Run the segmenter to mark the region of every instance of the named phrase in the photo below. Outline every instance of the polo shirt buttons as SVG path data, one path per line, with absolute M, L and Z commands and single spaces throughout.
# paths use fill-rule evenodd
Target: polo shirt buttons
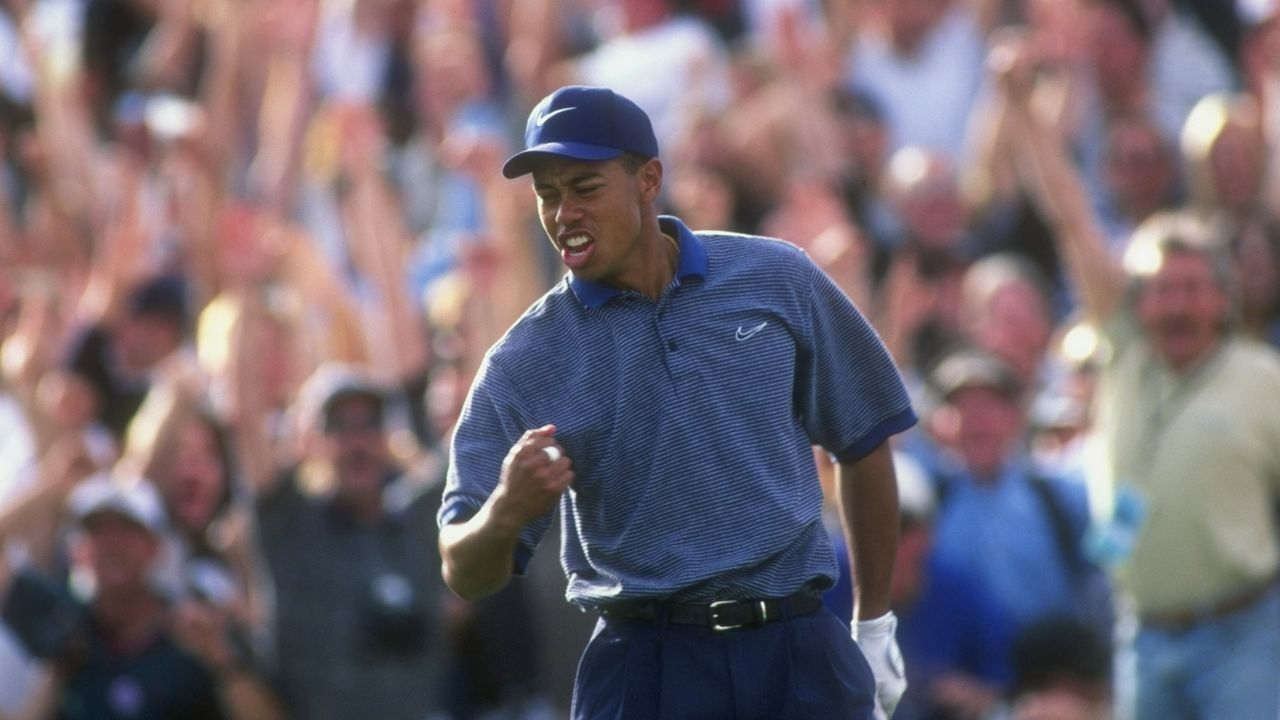
M 672 352 L 678 350 L 678 343 L 674 340 L 667 340 L 667 349 Z

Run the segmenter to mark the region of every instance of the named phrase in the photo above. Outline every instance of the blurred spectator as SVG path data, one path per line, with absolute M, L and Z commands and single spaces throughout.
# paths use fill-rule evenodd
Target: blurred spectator
M 673 178 L 669 201 L 672 213 L 685 218 L 692 229 L 700 230 L 719 227 L 740 227 L 735 219 L 737 204 L 730 177 L 706 164 L 689 164 L 682 167 Z
M 189 323 L 185 282 L 177 276 L 159 276 L 140 282 L 131 290 L 119 319 L 113 322 L 109 320 L 90 325 L 77 337 L 66 366 L 79 378 L 87 383 L 96 415 L 118 440 L 122 439 L 128 424 L 142 402 L 151 383 L 151 373 L 159 367 L 160 363 L 182 347 Z
M 831 192 L 843 197 L 845 177 L 853 175 L 858 156 L 843 149 L 854 144 L 845 134 L 838 104 L 843 91 L 840 75 L 838 48 L 829 30 L 798 5 L 775 8 L 767 35 L 737 48 L 730 59 L 731 96 L 724 110 L 695 109 L 684 143 L 664 151 L 664 161 L 677 182 L 683 165 L 702 164 L 721 172 L 734 192 L 735 225 L 748 232 L 781 233 L 769 215 L 783 215 L 802 234 L 792 240 L 804 244 L 832 218 Z M 815 220 L 805 222 L 807 197 L 813 194 Z
M 960 335 L 961 284 L 975 251 L 973 238 L 969 232 L 969 219 L 953 163 L 940 154 L 909 146 L 894 153 L 889 165 L 884 190 L 898 217 L 901 233 L 888 251 L 880 251 L 873 262 L 872 275 L 879 283 L 881 333 L 901 366 L 926 372 Z
M 500 99 L 498 80 L 490 63 L 475 20 L 423 19 L 413 36 L 412 70 L 414 83 L 410 95 L 417 126 L 402 148 L 395 149 L 391 165 L 404 206 L 407 228 L 426 243 L 458 243 L 449 233 L 475 234 L 483 229 L 484 211 L 482 191 L 448 154 L 445 143 L 466 137 L 475 142 L 496 142 L 504 146 L 497 153 L 505 152 L 506 120 Z
M 1234 263 L 1234 276 L 1239 282 L 1239 321 L 1242 334 L 1280 348 L 1280 220 L 1256 215 L 1246 219 L 1230 244 L 1231 257 Z
M 837 146 L 849 159 L 846 173 L 842 179 L 845 201 L 862 231 L 875 247 L 889 246 L 896 237 L 897 229 L 893 211 L 883 194 L 881 182 L 890 154 L 888 133 L 889 127 L 883 109 L 868 94 L 840 89 L 835 91 L 833 105 L 843 142 Z
M 989 3 L 966 0 L 889 0 L 876 6 L 869 23 L 860 28 L 847 62 L 846 81 L 852 89 L 864 91 L 884 108 L 890 135 L 890 147 L 896 149 L 913 145 L 956 162 L 964 155 L 967 123 L 982 76 L 984 21 Z
M 1032 429 L 1031 452 L 1038 465 L 1048 471 L 1070 476 L 1083 477 L 1087 440 L 1093 417 L 1093 404 L 1099 371 L 1100 355 L 1100 339 L 1092 325 L 1069 317 L 1060 326 L 1052 343 L 1048 363 L 1048 376 L 1031 403 L 1030 418 Z
M 10 157 L 17 147 L 13 136 L 19 134 L 23 126 L 29 126 L 32 120 L 30 107 L 35 86 L 31 64 L 23 46 L 21 27 L 29 14 L 17 7 L 10 7 L 10 3 L 0 4 L 0 154 Z M 6 193 L 11 193 L 9 202 L 20 196 L 21 188 L 18 184 L 18 178 L 6 173 L 0 185 Z
M 189 4 L 159 2 L 148 0 L 89 0 L 84 7 L 83 45 L 85 76 L 85 90 L 93 116 L 100 131 L 109 136 L 110 117 L 120 110 L 120 103 L 127 100 L 130 91 L 168 90 L 189 95 L 195 92 L 199 83 L 204 40 Z
M 943 560 L 981 579 L 982 584 L 991 592 L 1016 630 L 1048 614 L 1071 614 L 1105 627 L 1110 618 L 1109 598 L 1103 579 L 1084 557 L 1084 532 L 1090 518 L 1084 484 L 1040 474 L 1028 454 L 1027 390 L 1010 366 L 980 351 L 960 350 L 948 354 L 930 375 L 930 384 L 940 401 L 931 425 L 953 467 L 943 466 L 936 478 L 939 501 L 935 550 Z
M 1019 108 L 1021 145 L 1036 195 L 1053 222 L 1086 316 L 1100 328 L 1110 347 L 1097 396 L 1098 451 L 1092 455 L 1089 479 L 1098 520 L 1091 542 L 1094 555 L 1111 566 L 1138 623 L 1132 649 L 1136 662 L 1135 677 L 1120 695 L 1125 702 L 1132 696 L 1137 718 L 1206 717 L 1272 718 L 1279 709 L 1280 593 L 1275 589 L 1280 547 L 1275 517 L 1280 461 L 1270 437 L 1280 436 L 1280 416 L 1270 398 L 1280 396 L 1280 363 L 1273 349 L 1241 338 L 1232 330 L 1230 297 L 1234 284 L 1218 238 L 1192 216 L 1162 215 L 1148 220 L 1133 234 L 1123 265 L 1109 252 L 1061 141 L 1028 107 L 1029 82 L 1026 49 L 1014 43 L 1003 58 L 1003 89 Z
M 354 0 L 339 2 L 332 0 L 317 0 L 319 7 L 318 25 L 311 63 L 316 90 L 324 97 L 342 101 L 374 103 L 382 96 L 392 74 L 392 68 L 398 62 L 404 62 L 404 44 L 398 42 L 398 31 L 404 32 L 412 28 L 412 23 L 405 23 L 396 11 L 401 4 L 395 0 Z
M 965 274 L 961 291 L 960 321 L 963 335 L 967 340 L 1005 363 L 1016 375 L 1019 383 L 1029 393 L 1035 392 L 1044 379 L 1046 354 L 1053 330 L 1054 320 L 1046 282 L 1036 267 L 1024 258 L 1010 253 L 986 255 L 971 265 Z
M 1099 214 L 1108 238 L 1109 245 L 1118 256 L 1134 228 L 1156 212 L 1171 207 L 1176 197 L 1178 172 L 1171 144 L 1163 132 L 1149 121 L 1136 116 L 1114 118 L 1108 125 L 1103 164 L 1102 194 L 1100 198 Z
M 260 644 L 269 614 L 263 574 L 247 503 L 248 497 L 234 460 L 232 440 L 220 419 L 201 401 L 198 388 L 184 387 L 172 382 L 153 388 L 129 428 L 123 461 L 149 478 L 159 493 L 168 521 L 163 538 L 167 554 L 152 579 L 172 597 L 202 601 L 222 616 L 225 632 L 233 638 L 242 654 L 263 653 Z
M 1207 94 L 1232 90 L 1239 86 L 1234 56 L 1216 44 L 1211 36 L 1188 8 L 1192 4 L 1166 0 L 1143 0 L 1138 4 L 1148 17 L 1152 30 L 1153 53 L 1151 71 L 1153 117 L 1173 138 L 1187 120 L 1194 106 Z
M 1076 41 L 1088 44 L 1089 52 L 1085 62 L 1085 73 L 1069 73 L 1082 85 L 1071 90 L 1062 113 L 1067 116 L 1074 147 L 1081 155 L 1086 178 L 1094 198 L 1103 197 L 1105 147 L 1108 137 L 1108 127 L 1115 117 L 1149 117 L 1167 142 L 1178 137 L 1194 105 L 1206 94 L 1231 90 L 1236 83 L 1231 62 L 1186 13 L 1165 0 L 1095 0 L 1089 3 L 1088 21 L 1080 29 L 1082 34 Z
M 436 546 L 434 514 L 440 498 L 425 482 L 398 468 L 387 446 L 394 394 L 356 368 L 331 363 L 322 366 L 304 384 L 295 408 L 310 431 L 308 448 L 301 465 L 288 469 L 258 500 L 258 523 L 278 609 L 274 630 L 278 683 L 292 715 L 310 718 L 420 718 L 442 710 L 446 652 L 441 605 L 443 585 Z
M 1220 213 L 1226 220 L 1237 223 L 1252 212 L 1273 212 L 1280 201 L 1269 199 L 1267 181 L 1269 147 L 1263 131 L 1261 109 L 1254 97 L 1248 95 L 1219 93 L 1203 96 L 1188 116 L 1181 134 L 1182 157 L 1185 163 L 1190 205 L 1197 212 L 1209 218 Z
M 86 599 L 71 599 L 59 585 L 23 570 L 12 576 L 5 595 L 5 620 L 31 653 L 45 664 L 35 690 L 20 717 L 266 718 L 281 717 L 274 698 L 201 609 L 173 605 L 150 584 L 150 574 L 161 557 L 160 534 L 166 521 L 158 494 L 145 479 L 97 475 L 78 485 L 69 496 L 68 505 L 78 530 L 72 537 L 71 591 L 89 591 Z
M 696 15 L 680 9 L 674 0 L 597 0 L 596 20 L 600 43 L 590 51 L 573 59 L 558 77 L 559 83 L 606 86 L 635 101 L 651 118 L 659 144 L 669 156 L 676 154 L 691 130 L 694 119 L 703 114 L 715 115 L 726 109 L 728 101 L 728 56 L 722 40 L 710 24 Z
M 997 720 L 1090 720 L 1108 720 L 1112 718 L 1112 662 L 1109 643 L 1098 635 L 1096 629 L 1075 619 L 1064 617 L 1050 617 L 1027 628 L 1015 639 L 1013 650 L 1014 677 L 1010 694 L 1011 711 L 996 716 Z

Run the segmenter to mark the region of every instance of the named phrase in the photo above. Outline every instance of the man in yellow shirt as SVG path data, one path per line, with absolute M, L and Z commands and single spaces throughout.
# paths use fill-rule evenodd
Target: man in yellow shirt
M 1136 663 L 1132 688 L 1121 687 L 1122 699 L 1130 692 L 1137 720 L 1217 718 L 1272 720 L 1280 716 L 1280 603 L 1276 580 L 1280 562 L 1280 534 L 1273 514 L 1280 492 L 1280 358 L 1272 349 L 1237 336 L 1231 330 L 1233 279 L 1219 248 L 1222 241 L 1189 216 L 1168 213 L 1145 221 L 1134 234 L 1122 263 L 1110 254 L 1076 171 L 1053 128 L 1033 114 L 1029 100 L 1031 85 L 1025 46 L 1015 43 L 999 47 L 992 57 L 1013 120 L 1015 143 L 1030 177 L 1032 192 L 1056 233 L 1058 246 L 1086 315 L 1102 329 L 1111 347 L 1098 393 L 1090 483 L 1099 516 L 1093 547 L 1110 565 L 1137 618 L 1137 631 L 1131 646 Z

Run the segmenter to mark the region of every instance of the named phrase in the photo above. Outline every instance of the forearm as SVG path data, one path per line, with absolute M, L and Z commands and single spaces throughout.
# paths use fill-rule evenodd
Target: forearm
M 1058 246 L 1072 281 L 1081 295 L 1087 314 L 1094 319 L 1105 319 L 1114 311 L 1122 299 L 1125 280 L 1121 269 L 1108 248 L 1079 173 L 1068 156 L 1057 131 L 1035 115 L 1026 104 L 1015 104 L 1010 112 L 1013 119 L 1011 130 L 1019 145 L 1020 155 L 1032 195 L 1054 229 Z
M 233 440 L 238 451 L 242 476 L 247 480 L 246 487 L 256 496 L 266 495 L 277 476 L 275 436 L 268 424 L 270 391 L 266 381 L 269 346 L 251 331 L 254 323 L 268 322 L 262 298 L 255 293 L 246 293 L 238 321 L 231 331 L 230 346 L 242 349 L 231 355 L 226 371 L 234 408 L 230 424 Z
M 898 496 L 890 446 L 887 441 L 870 454 L 853 463 L 842 463 L 837 467 L 836 482 L 837 496 L 854 575 L 854 618 L 860 621 L 879 617 L 890 611 L 890 586 L 898 539 Z
M 0 551 L 9 541 L 20 540 L 24 542 L 35 565 L 42 568 L 50 567 L 54 562 L 60 525 L 67 498 L 75 484 L 92 472 L 92 466 L 76 452 L 75 440 L 69 440 L 58 445 L 41 459 L 36 483 L 0 506 Z
M 316 348 L 317 358 L 305 358 L 303 363 L 310 364 L 326 358 L 357 364 L 368 363 L 369 354 L 360 331 L 360 320 L 351 291 L 326 259 L 320 256 L 317 243 L 310 237 L 301 235 L 290 241 L 286 262 L 285 282 L 298 293 L 302 305 L 323 318 L 323 323 L 305 324 L 304 331 L 312 335 L 305 338 L 305 346 Z
M 512 447 L 505 459 L 497 485 L 477 513 L 465 521 L 447 524 L 440 532 L 439 543 L 444 580 L 451 589 L 463 598 L 474 599 L 495 593 L 506 585 L 513 573 L 521 535 L 533 521 L 547 516 L 574 480 L 571 460 L 557 444 L 554 453 L 546 449 L 555 444 L 555 426 L 548 424 L 525 432 Z
M 1263 124 L 1264 136 L 1268 145 L 1272 150 L 1267 163 L 1263 189 L 1263 195 L 1269 211 L 1275 215 L 1280 215 L 1280 58 L 1275 58 L 1263 80 Z
M 352 252 L 360 270 L 377 288 L 377 296 L 381 301 L 368 308 L 363 323 L 367 333 L 367 343 L 376 364 L 391 378 L 404 379 L 421 372 L 428 365 L 428 345 L 420 319 L 413 309 L 404 271 L 405 263 L 403 249 L 411 244 L 406 230 L 397 219 L 403 215 L 381 173 L 367 172 L 353 182 L 357 183 L 355 208 L 359 218 L 352 226 L 359 232 L 352 238 L 362 245 L 362 251 Z
M 444 580 L 453 592 L 466 599 L 475 599 L 495 593 L 504 587 L 513 574 L 514 558 L 521 529 L 518 525 L 502 520 L 494 510 L 492 498 L 477 514 L 467 521 L 445 525 L 440 531 L 439 542 Z
M 966 154 L 971 160 L 962 167 L 962 181 L 966 201 L 973 212 L 982 213 L 1016 200 L 1019 188 L 1008 140 L 1008 115 L 1005 100 L 999 93 L 993 93 L 987 104 L 976 107 L 972 114 L 973 127 L 967 139 Z

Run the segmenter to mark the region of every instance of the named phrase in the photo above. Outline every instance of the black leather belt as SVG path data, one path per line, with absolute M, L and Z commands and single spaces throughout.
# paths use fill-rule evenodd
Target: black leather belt
M 686 603 L 652 600 L 624 600 L 602 606 L 598 610 L 606 619 L 652 622 L 699 626 L 719 631 L 756 627 L 773 622 L 813 613 L 822 607 L 821 598 L 810 594 L 799 594 L 786 598 L 766 599 L 728 600 L 705 603 Z

